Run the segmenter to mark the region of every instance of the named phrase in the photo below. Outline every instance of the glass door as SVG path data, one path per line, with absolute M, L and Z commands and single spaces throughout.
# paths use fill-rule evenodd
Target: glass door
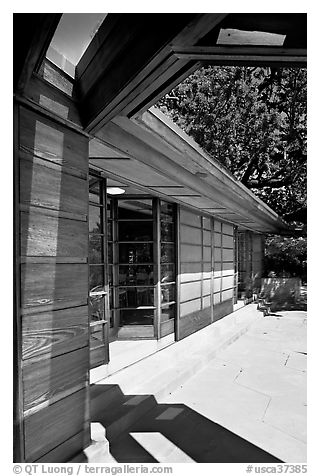
M 144 330 L 150 338 L 155 335 L 153 331 L 155 308 L 154 293 L 154 204 L 152 198 L 134 197 L 125 197 L 114 201 L 116 245 L 114 256 L 116 263 L 114 268 L 115 280 L 115 325 L 121 328 L 129 326 L 132 328 L 125 334 L 122 329 L 122 334 L 134 337 L 144 337 Z M 133 326 L 140 326 L 134 331 Z M 143 326 L 150 326 L 149 331 Z
M 105 187 L 105 180 L 92 174 L 89 179 L 89 307 L 90 329 L 90 367 L 92 368 L 109 362 L 108 331 L 109 333 L 109 289 L 108 276 L 107 229 L 106 231 L 107 224 L 106 215 L 107 209 Z

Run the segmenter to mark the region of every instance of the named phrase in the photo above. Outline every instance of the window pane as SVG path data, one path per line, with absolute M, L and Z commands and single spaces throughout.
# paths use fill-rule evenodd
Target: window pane
M 114 217 L 113 216 L 112 212 L 113 208 L 111 204 L 111 202 L 108 198 L 107 203 L 107 219 L 110 220 Z
M 133 200 L 118 200 L 118 219 L 148 219 L 152 218 L 153 213 L 152 208 L 152 199 L 137 199 Z
M 110 312 L 110 328 L 113 328 L 114 326 L 114 312 L 112 309 Z
M 97 286 L 103 286 L 104 284 L 104 266 L 102 265 L 92 265 L 94 266 L 89 266 L 89 288 L 90 292 L 94 291 Z
M 172 222 L 173 221 L 174 213 L 174 204 L 162 201 L 160 201 L 160 205 L 161 221 L 168 221 Z
M 175 317 L 176 304 L 173 304 L 172 305 L 165 307 L 161 309 L 161 322 L 167 321 L 167 320 L 176 318 Z
M 101 203 L 101 179 L 91 176 L 89 178 L 89 201 L 96 203 Z
M 161 285 L 161 303 L 165 303 L 173 301 L 175 301 L 175 292 L 176 286 L 175 284 L 171 284 L 169 285 Z
M 131 244 L 119 244 L 119 262 L 122 263 L 134 264 L 145 263 L 153 263 L 153 244 L 137 244 L 133 243 Z
M 93 264 L 96 263 L 103 263 L 103 238 L 100 236 L 93 235 L 89 235 L 89 263 Z
M 118 287 L 119 297 L 119 308 L 135 308 L 141 306 L 154 306 L 154 287 Z
M 174 244 L 169 244 L 161 243 L 161 263 L 167 263 L 174 262 L 175 260 L 175 249 Z
M 100 295 L 96 296 L 90 296 L 89 299 L 89 314 L 91 322 L 93 322 L 106 319 L 105 318 L 105 296 L 103 295 Z
M 134 222 L 129 221 L 121 222 L 120 220 L 119 224 L 119 241 L 153 241 L 153 222 L 133 221 Z
M 113 266 L 108 266 L 108 284 L 111 285 L 113 284 Z
M 112 309 L 114 308 L 113 295 L 113 287 L 109 286 L 109 308 Z
M 137 310 L 121 310 L 120 313 L 120 324 L 121 326 L 126 325 L 152 325 L 153 323 L 154 315 L 154 311 L 151 309 L 139 309 Z
M 109 220 L 107 223 L 107 237 L 108 241 L 113 241 L 113 235 L 112 222 Z
M 206 217 L 203 217 L 203 228 L 207 230 L 211 230 L 211 219 Z
M 103 326 L 102 323 L 100 327 L 100 325 L 95 327 L 91 329 L 90 336 L 90 350 L 92 350 L 98 348 L 102 346 L 105 346 L 104 337 Z
M 143 266 L 131 265 L 129 266 L 119 266 L 119 285 L 153 285 L 153 266 Z
M 161 283 L 163 283 L 175 281 L 175 265 L 173 264 L 163 264 L 165 265 L 161 265 Z
M 91 205 L 89 205 L 89 232 L 92 233 L 96 233 L 101 234 L 103 233 L 102 228 L 102 208 Z
M 107 246 L 108 252 L 108 262 L 109 264 L 113 263 L 113 244 L 109 242 L 108 243 L 108 248 Z
M 163 221 L 161 221 L 161 241 L 164 242 L 174 242 L 174 224 L 169 222 Z

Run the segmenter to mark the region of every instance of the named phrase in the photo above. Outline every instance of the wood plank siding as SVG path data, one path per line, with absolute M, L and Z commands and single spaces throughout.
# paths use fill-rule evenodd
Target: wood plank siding
M 63 124 L 39 113 L 35 108 L 19 105 L 16 120 L 19 125 L 18 158 L 20 179 L 18 208 L 20 215 L 19 221 L 20 247 L 21 297 L 19 318 L 21 322 L 21 349 L 22 409 L 24 436 L 24 461 L 63 462 L 67 461 L 89 444 L 88 388 L 89 348 L 87 296 L 88 292 L 88 138 Z

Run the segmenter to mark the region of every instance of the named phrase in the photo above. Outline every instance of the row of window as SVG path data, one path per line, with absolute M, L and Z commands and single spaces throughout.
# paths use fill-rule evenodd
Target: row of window
M 154 314 L 159 300 L 161 309 L 161 320 L 173 319 L 175 314 L 175 279 L 176 273 L 175 254 L 174 205 L 156 199 L 129 197 L 107 198 L 105 180 L 92 176 L 89 187 L 89 276 L 91 315 L 93 321 L 105 321 L 106 312 L 110 312 L 110 327 L 131 324 L 153 324 Z M 104 296 L 103 292 L 107 293 L 107 310 Z M 154 227 L 159 222 L 159 231 Z

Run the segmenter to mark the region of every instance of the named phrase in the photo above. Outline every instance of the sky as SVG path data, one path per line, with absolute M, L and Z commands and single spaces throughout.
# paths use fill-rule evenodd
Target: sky
M 64 13 L 60 21 L 52 41 L 51 46 L 65 56 L 72 64 L 77 65 L 78 62 L 91 40 L 91 33 L 94 32 L 97 26 L 106 15 L 105 13 Z

